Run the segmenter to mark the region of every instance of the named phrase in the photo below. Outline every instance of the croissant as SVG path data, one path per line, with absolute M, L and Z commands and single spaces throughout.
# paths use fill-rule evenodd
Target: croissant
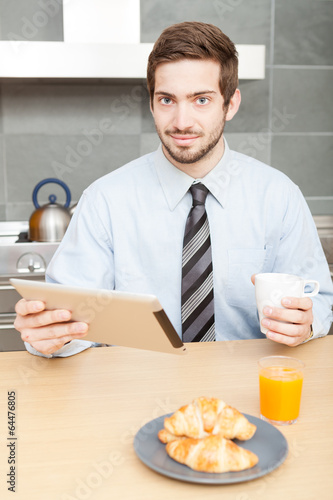
M 184 464 L 197 471 L 216 473 L 222 473 L 232 471 L 240 471 L 251 468 L 258 463 L 258 457 L 250 451 L 240 447 L 233 442 L 224 438 L 221 434 L 211 435 L 201 439 L 186 438 L 169 442 L 166 446 L 166 450 L 169 456 L 178 462 Z
M 212 434 L 219 434 L 228 439 L 248 440 L 253 436 L 256 430 L 256 426 L 248 421 L 239 411 L 231 407 L 221 400 L 216 398 L 206 398 L 202 397 L 196 399 L 190 404 L 182 407 L 169 417 L 164 418 L 164 428 L 170 434 L 177 437 L 184 436 L 194 438 L 202 438 Z M 172 436 L 168 435 L 162 434 L 162 438 L 168 440 L 161 442 L 167 442 L 172 440 Z
M 158 437 L 163 444 L 168 443 L 176 439 L 180 439 L 183 437 L 177 436 L 176 436 L 167 431 L 163 428 L 158 433 Z

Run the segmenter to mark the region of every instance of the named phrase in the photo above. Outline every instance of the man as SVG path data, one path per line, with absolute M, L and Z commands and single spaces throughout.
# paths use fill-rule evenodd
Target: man
M 328 268 L 310 212 L 298 188 L 283 174 L 253 159 L 230 150 L 223 137 L 224 124 L 236 115 L 241 99 L 238 84 L 238 61 L 234 44 L 216 26 L 194 22 L 188 22 L 172 26 L 164 31 L 157 41 L 149 58 L 147 76 L 151 110 L 162 145 L 157 151 L 132 162 L 94 182 L 84 193 L 64 238 L 48 269 L 47 276 L 48 281 L 80 286 L 112 289 L 156 294 L 180 336 L 186 341 L 241 339 L 265 337 L 260 331 L 251 276 L 259 272 L 280 272 L 297 274 L 319 280 L 322 292 L 312 300 L 308 298 L 284 298 L 285 309 L 267 309 L 264 326 L 268 327 L 267 338 L 293 347 L 315 337 L 326 335 L 330 325 L 333 290 Z M 29 351 L 36 354 L 68 356 L 92 345 L 80 339 L 86 334 L 88 326 L 84 323 L 66 323 L 71 317 L 69 311 L 45 311 L 43 302 L 21 300 L 17 305 L 16 328 L 20 331 Z

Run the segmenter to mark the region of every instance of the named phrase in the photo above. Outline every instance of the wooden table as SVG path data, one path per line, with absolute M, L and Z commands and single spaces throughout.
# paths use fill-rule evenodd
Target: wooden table
M 312 500 L 333 498 L 333 337 L 329 336 L 291 349 L 266 340 L 252 340 L 188 345 L 188 355 L 178 356 L 117 347 L 91 349 L 71 358 L 57 359 L 38 358 L 25 352 L 0 353 L 0 437 L 0 498 L 13 498 L 22 500 L 125 499 L 140 500 L 187 499 L 273 500 L 277 499 Z M 144 423 L 171 411 L 201 395 L 218 397 L 245 413 L 259 416 L 257 360 L 262 356 L 274 354 L 290 355 L 305 361 L 306 367 L 300 418 L 295 425 L 279 428 L 289 442 L 289 454 L 285 462 L 273 472 L 257 480 L 231 485 L 208 486 L 186 483 L 168 478 L 149 469 L 138 459 L 133 449 L 133 436 Z M 16 391 L 16 443 L 16 495 L 8 491 L 5 476 L 9 471 L 8 456 L 7 391 Z

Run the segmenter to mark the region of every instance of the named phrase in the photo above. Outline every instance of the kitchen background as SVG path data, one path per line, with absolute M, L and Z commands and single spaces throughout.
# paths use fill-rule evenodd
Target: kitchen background
M 307 200 L 313 215 L 333 214 L 333 101 L 332 97 L 333 79 L 332 23 L 333 13 L 333 0 L 141 0 L 141 42 L 154 42 L 165 26 L 186 20 L 197 20 L 217 24 L 236 44 L 264 44 L 266 48 L 266 75 L 264 80 L 241 80 L 242 103 L 239 113 L 226 127 L 226 136 L 231 148 L 257 158 L 284 172 L 299 185 Z M 156 148 L 158 140 L 149 110 L 149 104 L 144 80 L 110 80 L 0 79 L 0 220 L 27 220 L 34 209 L 31 199 L 33 188 L 40 180 L 49 177 L 59 177 L 71 188 L 73 201 L 77 201 L 84 189 L 95 179 L 133 159 Z M 63 41 L 63 10 L 61 0 L 0 0 L 0 40 L 13 40 L 13 33 L 21 39 L 43 4 L 58 5 L 57 12 L 38 28 L 30 25 L 29 40 Z M 105 118 L 111 126 L 101 134 L 95 131 Z M 64 195 L 59 187 L 59 199 L 64 201 Z

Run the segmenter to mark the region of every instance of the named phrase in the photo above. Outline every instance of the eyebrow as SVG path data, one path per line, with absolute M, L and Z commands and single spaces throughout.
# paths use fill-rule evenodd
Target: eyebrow
M 204 91 L 200 91 L 192 93 L 186 95 L 186 98 L 190 98 L 198 96 L 205 94 L 217 94 L 217 92 L 212 90 L 202 90 Z M 176 99 L 176 95 L 162 90 L 163 91 L 157 91 L 153 94 L 158 95 L 160 95 L 169 97 L 174 99 L 175 97 Z

